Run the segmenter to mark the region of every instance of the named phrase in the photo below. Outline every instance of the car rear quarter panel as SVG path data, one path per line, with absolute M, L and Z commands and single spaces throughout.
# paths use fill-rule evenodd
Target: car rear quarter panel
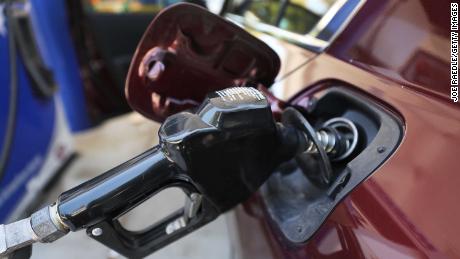
M 435 8 L 429 1 L 368 1 L 346 29 L 327 52 L 314 58 L 274 86 L 279 92 L 302 92 L 307 95 L 316 89 L 310 87 L 320 81 L 332 79 L 343 81 L 395 113 L 404 123 L 404 135 L 399 147 L 389 159 L 364 182 L 357 187 L 334 211 L 312 239 L 304 244 L 291 244 L 278 232 L 272 222 L 268 221 L 262 204 L 257 197 L 236 210 L 238 250 L 242 258 L 366 258 L 370 257 L 399 258 L 441 258 L 460 257 L 460 239 L 458 235 L 460 228 L 460 208 L 458 203 L 460 180 L 460 106 L 452 102 L 448 97 L 449 80 L 443 70 L 431 71 L 448 62 L 448 47 L 444 48 L 447 39 L 442 22 L 436 16 L 449 16 L 448 2 L 444 2 Z M 396 27 L 404 31 L 391 35 L 392 28 Z M 414 38 L 415 43 L 409 42 L 407 35 L 420 35 Z M 370 37 L 382 43 L 369 43 Z M 407 44 L 412 44 L 410 48 L 401 49 Z M 283 98 L 290 98 L 293 94 L 286 94 Z M 421 54 L 421 65 L 416 65 Z M 376 23 L 384 24 L 377 29 Z

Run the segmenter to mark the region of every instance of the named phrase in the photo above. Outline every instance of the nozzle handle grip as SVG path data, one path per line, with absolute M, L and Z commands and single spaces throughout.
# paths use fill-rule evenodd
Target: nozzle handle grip
M 113 219 L 117 218 L 126 212 L 135 207 L 156 193 L 171 185 L 177 185 L 183 182 L 189 181 L 188 177 L 177 168 L 174 163 L 167 159 L 163 151 L 160 146 L 156 146 L 140 155 L 72 189 L 61 194 L 58 199 L 58 213 L 63 222 L 68 226 L 71 231 L 76 231 L 80 229 L 89 227 L 107 219 Z

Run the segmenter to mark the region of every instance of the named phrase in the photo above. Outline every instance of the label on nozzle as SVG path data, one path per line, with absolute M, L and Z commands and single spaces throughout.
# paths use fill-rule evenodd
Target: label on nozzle
M 265 100 L 265 97 L 261 92 L 254 88 L 250 87 L 231 87 L 233 88 L 228 88 L 223 90 L 217 91 L 216 92 L 217 95 L 225 102 L 237 102 L 242 101 L 247 102 Z
M 269 127 L 273 126 L 273 118 L 268 100 L 263 93 L 254 88 L 248 87 L 233 87 L 210 93 L 200 107 L 197 113 L 198 115 L 206 124 L 214 126 L 223 130 L 223 129 L 248 128 L 246 129 Z

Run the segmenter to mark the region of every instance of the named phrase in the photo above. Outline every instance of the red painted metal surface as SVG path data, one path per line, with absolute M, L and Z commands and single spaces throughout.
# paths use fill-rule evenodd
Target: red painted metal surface
M 204 98 L 207 93 L 245 82 L 256 82 L 268 86 L 272 84 L 280 68 L 280 62 L 276 53 L 264 43 L 237 26 L 197 6 L 189 4 L 180 4 L 165 9 L 157 15 L 147 29 L 134 55 L 127 78 L 126 89 L 126 94 L 128 101 L 132 108 L 147 117 L 160 122 L 170 115 L 188 108 L 198 106 Z
M 279 249 L 285 258 L 307 258 L 307 255 L 320 255 L 337 254 L 341 259 L 346 255 L 350 258 L 356 258 L 360 255 L 392 258 L 417 255 L 430 256 L 442 255 L 460 257 L 460 241 L 458 237 L 460 209 L 456 204 L 458 189 L 460 182 L 458 155 L 460 151 L 460 115 L 459 108 L 445 100 L 419 93 L 394 82 L 369 73 L 325 54 L 311 62 L 296 73 L 302 73 L 305 79 L 304 84 L 309 84 L 325 79 L 335 78 L 349 83 L 364 91 L 384 104 L 397 110 L 405 120 L 405 136 L 400 146 L 393 156 L 366 181 L 356 189 L 352 193 L 334 212 L 315 238 L 302 247 L 294 249 L 282 249 L 286 245 L 280 236 L 267 230 L 272 236 L 273 249 Z M 264 233 L 251 229 L 251 233 L 261 233 L 257 238 L 265 238 Z M 240 229 L 249 229 L 253 226 L 242 225 Z M 255 258 L 253 253 L 244 258 Z M 262 224 L 271 224 L 264 221 L 262 216 Z M 329 232 L 336 232 L 339 234 L 326 234 Z M 335 238 L 327 235 L 337 235 Z
M 426 93 L 441 96 L 450 96 L 449 90 L 450 78 L 450 1 L 414 0 L 403 1 L 395 0 L 388 0 L 380 1 L 372 0 L 366 2 L 358 14 L 329 48 L 328 53 L 373 73 Z
M 292 99 L 293 103 L 317 90 L 307 87 L 323 80 L 334 79 L 346 82 L 388 108 L 397 112 L 404 121 L 405 133 L 401 144 L 395 153 L 372 176 L 359 186 L 339 205 L 314 237 L 305 244 L 293 246 L 277 233 L 267 218 L 262 204 L 254 200 L 236 210 L 237 229 L 236 236 L 240 241 L 238 249 L 242 258 L 453 258 L 460 258 L 460 208 L 457 204 L 460 182 L 460 107 L 449 100 L 448 91 L 449 87 L 448 62 L 448 36 L 444 31 L 448 26 L 441 16 L 449 16 L 449 2 L 443 1 L 433 7 L 434 1 L 368 1 L 326 54 L 321 54 L 275 85 L 288 92 L 303 92 L 302 96 Z
M 395 113 L 404 120 L 404 137 L 400 146 L 390 159 L 359 186 L 340 204 L 314 237 L 304 245 L 293 245 L 286 241 L 267 220 L 263 205 L 255 199 L 236 211 L 239 251 L 243 258 L 365 258 L 369 257 L 400 258 L 435 258 L 460 257 L 460 207 L 456 206 L 460 174 L 458 158 L 460 151 L 460 108 L 449 100 L 448 55 L 449 44 L 445 17 L 449 14 L 449 1 L 438 2 L 421 0 L 396 1 L 392 0 L 368 0 L 349 25 L 325 53 L 317 56 L 309 51 L 297 48 L 287 48 L 281 56 L 284 68 L 281 77 L 273 86 L 275 95 L 300 105 L 317 89 L 310 87 L 321 81 L 333 79 L 345 82 Z M 163 13 L 163 18 L 152 23 L 139 46 L 128 76 L 127 95 L 134 108 L 149 118 L 160 120 L 171 113 L 197 104 L 206 92 L 224 87 L 249 77 L 268 86 L 279 70 L 279 60 L 268 50 L 256 52 L 267 46 L 261 44 L 252 49 L 249 43 L 238 49 L 240 42 L 231 45 L 246 55 L 253 55 L 255 65 L 247 67 L 253 62 L 241 62 L 241 55 L 230 55 L 222 49 L 222 39 L 231 40 L 238 36 L 250 38 L 238 28 L 227 24 L 201 10 L 190 10 L 186 8 L 183 12 Z M 223 69 L 222 57 L 230 57 L 231 67 L 246 68 L 239 71 Z M 270 96 L 274 100 L 272 108 L 280 112 L 285 104 Z M 276 44 L 278 49 L 285 47 L 285 43 L 277 42 L 273 39 L 269 44 Z M 253 68 L 266 73 L 252 73 Z M 293 63 L 292 57 L 300 57 Z

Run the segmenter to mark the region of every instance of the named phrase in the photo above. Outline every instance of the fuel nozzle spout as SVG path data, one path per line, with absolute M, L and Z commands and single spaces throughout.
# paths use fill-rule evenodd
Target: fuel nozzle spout
M 343 161 L 350 157 L 356 149 L 358 141 L 358 130 L 354 123 L 346 118 L 340 117 L 329 119 L 317 130 L 311 125 L 299 111 L 291 107 L 283 110 L 282 119 L 282 124 L 278 124 L 279 134 L 282 143 L 284 143 L 285 149 L 291 150 L 295 150 L 296 154 L 289 154 L 293 157 L 295 157 L 299 165 L 307 176 L 316 184 L 321 187 L 326 187 L 335 179 L 332 170 L 331 161 Z M 316 161 L 316 167 L 311 167 Z
M 320 129 L 314 131 L 314 134 L 309 130 L 298 128 L 288 123 L 285 124 L 277 123 L 278 136 L 283 144 L 281 153 L 287 152 L 286 156 L 291 157 L 304 152 L 312 154 L 316 154 L 320 152 L 320 148 L 326 153 L 331 161 L 340 161 L 349 157 L 356 148 L 358 139 L 358 131 L 354 123 L 348 119 L 339 117 L 328 120 L 324 123 Z M 298 112 L 290 111 L 298 117 L 302 117 L 302 115 Z M 305 119 L 302 124 L 309 123 Z

